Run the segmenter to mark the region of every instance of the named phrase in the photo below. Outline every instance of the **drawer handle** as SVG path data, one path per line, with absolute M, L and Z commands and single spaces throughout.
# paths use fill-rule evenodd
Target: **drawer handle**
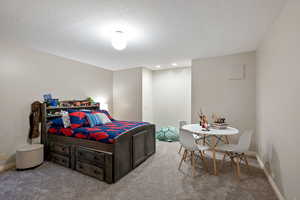
M 96 156 L 94 156 L 94 160 L 98 160 L 100 159 Z
M 83 168 L 82 165 L 79 165 L 79 168 L 82 169 Z
M 65 147 L 62 147 L 62 151 L 65 151 Z
M 100 172 L 96 170 L 94 170 L 95 175 L 96 174 L 100 174 Z
M 66 160 L 62 160 L 63 163 L 66 163 Z

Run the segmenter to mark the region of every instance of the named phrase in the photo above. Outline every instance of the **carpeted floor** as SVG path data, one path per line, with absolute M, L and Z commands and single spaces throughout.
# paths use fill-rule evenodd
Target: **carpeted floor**
M 201 167 L 201 161 L 197 162 L 197 176 L 193 178 L 191 174 L 190 162 L 183 163 L 182 171 L 177 170 L 180 158 L 178 151 L 179 143 L 174 143 L 157 142 L 157 153 L 132 172 L 115 184 L 110 185 L 105 183 L 52 163 L 46 162 L 41 166 L 33 170 L 23 171 L 10 171 L 0 174 L 0 199 L 4 200 L 96 200 L 171 200 L 175 199 L 186 200 L 273 200 L 277 199 L 262 170 L 258 168 L 252 167 L 250 175 L 244 167 L 242 171 L 241 181 L 237 181 L 233 175 L 233 171 L 229 162 L 226 165 L 219 176 L 214 176 L 204 171 Z

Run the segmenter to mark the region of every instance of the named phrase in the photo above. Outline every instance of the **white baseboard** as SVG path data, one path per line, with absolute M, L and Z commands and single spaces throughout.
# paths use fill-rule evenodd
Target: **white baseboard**
M 11 163 L 5 163 L 0 165 L 0 172 L 2 172 L 10 169 L 15 167 L 16 165 L 17 164 L 13 162 Z
M 272 177 L 265 167 L 265 166 L 262 160 L 257 153 L 256 156 L 258 162 L 260 166 L 264 171 L 264 173 L 265 173 L 270 184 L 275 192 L 277 197 L 278 197 L 279 200 L 286 200 L 284 196 L 281 193 L 278 187 L 277 186 L 277 185 Z

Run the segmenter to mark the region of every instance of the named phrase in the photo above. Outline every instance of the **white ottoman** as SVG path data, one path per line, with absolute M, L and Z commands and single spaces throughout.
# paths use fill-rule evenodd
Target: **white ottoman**
M 17 150 L 16 155 L 16 169 L 19 170 L 29 169 L 38 166 L 43 163 L 44 157 L 44 145 L 42 144 L 28 144 Z

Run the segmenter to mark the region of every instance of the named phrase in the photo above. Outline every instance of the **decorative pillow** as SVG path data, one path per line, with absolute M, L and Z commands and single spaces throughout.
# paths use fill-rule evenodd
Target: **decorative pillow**
M 81 111 L 75 110 L 68 110 L 69 115 L 71 124 L 71 128 L 77 128 L 85 126 L 89 125 L 88 124 L 88 122 L 86 117 L 86 113 Z
M 51 119 L 49 121 L 51 126 L 54 127 L 64 127 L 64 125 L 63 121 L 61 117 L 57 118 Z
M 104 110 L 96 110 L 98 111 L 93 111 L 93 113 L 102 113 L 106 114 L 108 118 L 112 121 L 114 121 L 116 120 L 112 118 L 108 111 Z
M 50 124 L 52 127 L 61 128 L 67 128 L 71 126 L 70 119 L 68 113 L 69 112 L 62 111 L 61 113 L 62 117 L 59 117 L 52 119 L 49 120 Z
M 63 127 L 66 128 L 70 127 L 71 125 L 69 114 L 69 113 L 65 111 L 61 111 L 62 117 L 61 118 L 63 123 Z
M 87 119 L 91 128 L 95 127 L 97 125 L 102 125 L 102 124 L 99 117 L 96 113 L 94 114 L 90 113 L 86 113 Z
M 87 114 L 90 113 L 90 115 L 93 111 L 92 110 L 84 109 L 82 109 L 78 110 Z M 86 120 L 83 125 L 83 127 L 89 127 L 90 126 L 89 122 L 87 118 L 87 117 L 86 115 Z
M 112 123 L 112 122 L 105 113 L 95 113 L 96 117 L 97 115 L 100 120 L 101 124 L 103 124 Z

